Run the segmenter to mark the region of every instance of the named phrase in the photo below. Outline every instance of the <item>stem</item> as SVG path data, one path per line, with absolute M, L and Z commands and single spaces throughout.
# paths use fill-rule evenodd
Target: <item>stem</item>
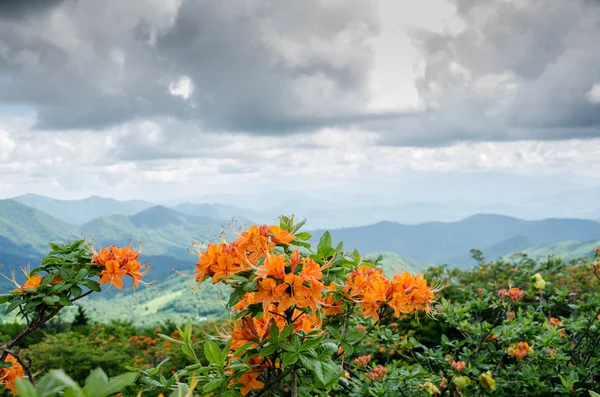
M 291 370 L 291 397 L 297 397 L 298 395 L 297 382 L 297 369 L 296 364 L 293 364 Z
M 251 395 L 251 397 L 259 397 L 261 396 L 268 391 L 282 380 L 289 374 L 289 371 L 284 371 L 278 376 L 267 383 L 265 385 L 261 390 Z

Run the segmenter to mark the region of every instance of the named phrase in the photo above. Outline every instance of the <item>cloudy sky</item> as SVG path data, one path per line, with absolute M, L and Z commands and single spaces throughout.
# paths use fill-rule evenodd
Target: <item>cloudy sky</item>
M 62 198 L 77 198 L 95 194 L 120 198 L 165 199 L 251 192 L 338 190 L 347 191 L 366 185 L 374 193 L 416 175 L 483 171 L 544 177 L 565 176 L 594 180 L 600 173 L 600 0 L 245 0 L 216 1 L 204 0 L 3 0 L 0 4 L 0 198 L 30 192 Z

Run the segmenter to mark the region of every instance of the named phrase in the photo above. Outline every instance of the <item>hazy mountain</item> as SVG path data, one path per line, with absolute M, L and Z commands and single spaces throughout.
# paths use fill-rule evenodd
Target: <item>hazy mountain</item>
M 334 241 L 344 241 L 346 248 L 355 248 L 363 252 L 376 252 L 389 251 L 410 257 L 422 262 L 439 264 L 446 263 L 463 267 L 474 263 L 464 263 L 471 248 L 482 249 L 486 255 L 486 247 L 498 255 L 525 249 L 530 246 L 570 240 L 585 242 L 600 239 L 600 224 L 594 221 L 575 219 L 550 219 L 539 221 L 526 221 L 505 216 L 493 215 L 476 215 L 457 222 L 432 222 L 415 225 L 407 225 L 391 222 L 382 222 L 368 226 L 330 230 Z M 321 232 L 317 231 L 314 236 L 319 236 Z
M 56 218 L 69 223 L 76 224 L 82 224 L 96 217 L 115 215 L 132 215 L 155 205 L 145 201 L 135 200 L 121 201 L 109 198 L 94 196 L 85 199 L 75 200 L 60 200 L 33 194 L 27 194 L 13 198 L 13 200 L 44 212 Z

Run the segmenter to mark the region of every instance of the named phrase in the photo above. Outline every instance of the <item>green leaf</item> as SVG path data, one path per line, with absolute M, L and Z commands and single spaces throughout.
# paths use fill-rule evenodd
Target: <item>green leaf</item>
M 220 379 L 215 379 L 208 383 L 203 386 L 203 391 L 204 393 L 208 393 L 220 387 L 222 383 L 222 380 Z
M 103 396 L 107 396 L 112 395 L 119 392 L 124 388 L 132 384 L 137 380 L 138 374 L 134 372 L 122 374 L 110 379 L 106 388 L 103 392 L 104 392 Z
M 96 281 L 92 280 L 82 280 L 81 283 L 83 285 L 91 290 L 95 292 L 99 292 L 101 291 L 101 287 L 100 286 Z
M 239 356 L 245 352 L 247 350 L 252 347 L 255 343 L 254 342 L 250 342 L 243 345 L 234 352 L 234 356 Z
M 48 397 L 53 396 L 65 389 L 64 383 L 58 379 L 50 375 L 46 375 L 42 377 L 37 386 L 37 395 L 40 397 Z
M 171 342 L 174 343 L 181 344 L 184 342 L 175 339 L 169 336 L 162 334 L 157 334 L 157 336 L 161 338 Z
M 600 397 L 600 394 L 597 393 L 593 391 L 589 390 L 588 389 L 588 393 L 589 393 L 591 397 Z
M 50 370 L 49 373 L 50 375 L 59 381 L 62 382 L 64 386 L 70 390 L 63 395 L 71 397 L 86 397 L 86 395 L 77 383 L 72 379 L 62 370 Z
M 323 251 L 327 248 L 331 248 L 332 242 L 331 236 L 329 231 L 326 231 L 321 237 L 317 249 L 320 254 Z
M 0 295 L 0 304 L 3 304 L 7 302 L 11 299 L 12 296 L 8 294 L 3 294 L 5 295 Z
M 5 310 L 4 314 L 8 314 L 14 310 L 22 303 L 22 299 L 18 298 L 19 299 L 16 299 L 9 304 Z
M 269 330 L 270 336 L 273 342 L 276 343 L 278 342 L 279 338 L 279 329 L 276 323 L 273 323 L 270 328 Z
M 233 307 L 236 304 L 243 298 L 246 292 L 243 288 L 238 288 L 234 289 L 230 296 L 227 306 L 229 308 Z
M 343 371 L 340 365 L 338 365 L 329 359 L 328 361 L 321 362 L 323 373 L 324 382 L 323 382 L 326 387 L 328 387 L 332 385 L 338 381 Z
M 301 354 L 297 353 L 287 353 L 283 355 L 283 359 L 281 365 L 284 367 L 288 367 L 293 364 L 297 362 Z
M 259 355 L 260 357 L 264 357 L 269 355 L 275 352 L 277 348 L 277 345 L 273 344 L 269 344 L 260 351 Z
M 85 381 L 85 385 L 83 389 L 89 397 L 102 397 L 102 392 L 106 387 L 108 382 L 108 378 L 102 369 L 99 368 L 92 371 Z
M 295 235 L 297 239 L 304 241 L 305 241 L 309 240 L 312 236 L 312 234 L 308 232 L 303 232 Z
M 322 363 L 319 361 L 315 361 L 313 367 L 313 371 L 317 379 L 318 380 L 323 384 L 325 384 L 325 381 L 323 372 Z
M 73 286 L 70 291 L 71 291 L 71 293 L 74 298 L 78 298 L 82 293 L 83 292 L 81 288 L 77 286 Z
M 54 306 L 55 304 L 59 302 L 60 298 L 59 297 L 55 295 L 50 295 L 52 296 L 46 296 L 42 299 L 44 303 L 50 306 Z
M 294 324 L 289 324 L 284 328 L 279 336 L 279 340 L 282 341 L 286 339 L 290 336 L 294 329 Z
M 25 378 L 17 378 L 15 382 L 16 383 L 17 391 L 17 395 L 20 397 L 39 397 L 34 386 Z
M 210 341 L 206 341 L 204 345 L 204 354 L 206 358 L 210 364 L 219 365 L 221 364 L 221 352 L 217 345 L 214 342 Z

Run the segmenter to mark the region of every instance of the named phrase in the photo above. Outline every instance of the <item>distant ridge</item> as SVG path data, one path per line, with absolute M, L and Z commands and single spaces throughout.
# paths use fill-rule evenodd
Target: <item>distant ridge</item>
M 334 241 L 344 241 L 345 248 L 355 248 L 362 252 L 392 252 L 424 262 L 437 264 L 446 263 L 458 266 L 468 266 L 465 261 L 471 248 L 482 249 L 485 255 L 487 248 L 499 256 L 521 250 L 533 245 L 549 244 L 567 240 L 586 242 L 600 239 L 600 223 L 591 220 L 573 219 L 549 219 L 537 221 L 527 221 L 507 216 L 490 214 L 477 214 L 456 222 L 430 222 L 414 225 L 408 225 L 386 221 L 367 226 L 330 230 Z M 317 230 L 314 235 L 319 236 L 323 230 Z
M 44 212 L 58 219 L 68 223 L 77 224 L 82 224 L 94 218 L 113 215 L 132 215 L 153 206 L 154 204 L 140 200 L 133 200 L 121 201 L 110 198 L 96 196 L 92 196 L 84 199 L 72 200 L 61 200 L 33 194 L 25 194 L 25 195 L 14 197 L 12 200 Z

